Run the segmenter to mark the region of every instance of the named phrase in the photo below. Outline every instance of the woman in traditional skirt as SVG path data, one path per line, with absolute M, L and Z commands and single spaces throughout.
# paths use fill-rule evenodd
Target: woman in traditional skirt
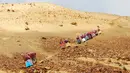
M 27 54 L 25 53 L 26 54 L 21 54 L 25 62 L 25 64 L 26 68 L 31 67 L 33 64 L 31 57 Z

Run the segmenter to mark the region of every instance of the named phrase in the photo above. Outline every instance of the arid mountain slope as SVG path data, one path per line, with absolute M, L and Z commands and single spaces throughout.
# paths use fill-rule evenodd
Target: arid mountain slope
M 48 32 L 52 32 L 67 31 L 78 31 L 76 30 L 84 31 L 89 30 L 94 28 L 98 25 L 105 29 L 110 28 L 114 26 L 118 26 L 121 27 L 126 26 L 126 28 L 129 24 L 127 23 L 130 23 L 130 19 L 127 18 L 129 17 L 122 17 L 117 15 L 105 14 L 101 13 L 83 12 L 78 11 L 65 8 L 57 5 L 46 3 L 25 3 L 21 4 L 0 4 L 0 24 L 1 30 L 5 30 L 3 29 L 10 31 L 21 32 L 28 30 L 28 29 L 32 31 Z M 25 29 L 26 27 L 26 30 Z
M 26 72 L 27 73 L 34 73 L 37 71 L 41 71 L 37 73 L 49 73 L 47 72 L 53 73 L 54 71 L 58 73 L 93 73 L 104 73 L 108 72 L 113 73 L 129 73 L 130 67 L 130 59 L 129 55 L 130 51 L 130 47 L 129 43 L 130 39 L 129 34 L 130 36 L 130 17 L 126 16 L 122 16 L 100 13 L 86 12 L 82 12 L 66 8 L 52 4 L 46 3 L 23 3 L 21 4 L 0 4 L 0 65 L 0 73 L 2 73 L 1 70 L 4 71 L 10 71 L 6 73 L 18 73 L 22 70 Z M 97 36 L 92 39 L 87 41 L 87 42 L 80 44 L 76 44 L 76 39 L 75 41 L 76 33 L 80 33 L 87 32 L 94 29 L 98 24 L 101 28 L 101 30 L 103 30 L 101 35 Z M 37 60 L 38 60 L 37 64 L 32 67 L 28 68 L 25 68 L 25 64 L 21 56 L 22 51 L 23 53 L 28 52 L 29 51 L 33 51 L 37 53 Z M 72 46 L 65 49 L 61 49 L 59 43 L 61 39 L 69 39 L 71 45 Z M 44 69 L 48 67 L 48 70 Z M 25 72 L 21 72 L 19 73 L 23 73 Z M 38 32 L 35 31 L 40 31 Z M 48 71 L 46 72 L 43 71 Z

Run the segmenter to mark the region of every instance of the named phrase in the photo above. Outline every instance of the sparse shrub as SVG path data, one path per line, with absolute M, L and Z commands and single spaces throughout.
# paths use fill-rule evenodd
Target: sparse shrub
M 85 17 L 86 20 L 88 17 Z
M 10 9 L 7 9 L 8 12 L 10 12 Z
M 126 67 L 123 67 L 123 70 L 127 71 Z
M 17 40 L 17 42 L 20 42 L 20 40 Z
M 50 14 L 50 12 L 47 13 Z
M 11 6 L 14 6 L 14 4 L 11 4 Z
M 77 16 L 80 18 L 81 18 L 81 15 Z
M 15 12 L 13 9 L 12 12 Z
M 72 22 L 71 24 L 77 26 L 77 23 L 76 22 Z
M 111 62 L 111 59 L 108 59 L 108 62 Z
M 32 5 L 32 3 L 29 3 L 29 5 Z
M 58 25 L 61 27 L 63 27 L 63 25 Z
M 28 22 L 25 22 L 26 25 L 28 25 Z
M 53 16 L 56 17 L 56 15 Z
M 42 37 L 42 39 L 46 40 L 47 38 L 46 37 Z
M 39 21 L 40 23 L 42 22 L 40 21 Z
M 21 46 L 21 44 L 18 45 Z
M 26 30 L 30 30 L 27 26 L 25 29 Z

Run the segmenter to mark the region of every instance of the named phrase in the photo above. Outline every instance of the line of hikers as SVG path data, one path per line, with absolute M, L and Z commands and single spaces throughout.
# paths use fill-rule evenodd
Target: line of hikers
M 99 26 L 97 26 L 98 29 L 85 33 L 81 35 L 79 35 L 76 37 L 76 41 L 78 44 L 82 44 L 81 43 L 93 38 L 94 37 L 102 33 L 101 32 L 101 31 Z M 33 66 L 33 63 L 34 65 L 37 61 L 36 57 L 36 53 L 34 52 L 29 52 L 21 54 L 25 62 L 26 69 L 27 68 Z M 61 38 L 60 42 L 60 46 L 61 48 L 70 47 L 71 45 L 70 46 L 70 41 L 67 40 L 69 39 L 63 40 Z
M 76 38 L 76 40 L 77 44 L 81 44 L 81 43 L 93 38 L 94 37 L 102 33 L 101 32 L 99 25 L 98 27 L 97 25 L 97 29 L 83 34 L 82 35 L 78 35 Z M 61 48 L 70 47 L 71 45 L 70 46 L 70 41 L 66 40 L 60 40 L 60 46 Z
M 94 37 L 102 33 L 101 32 L 101 31 L 99 26 L 97 26 L 98 29 L 85 33 L 81 35 L 78 35 L 76 38 L 77 43 L 80 44 L 81 44 L 81 43 L 93 38 Z
M 76 38 L 76 40 L 77 44 L 81 44 L 81 43 L 93 38 L 94 37 L 102 33 L 101 32 L 99 25 L 98 27 L 97 25 L 97 29 L 83 34 L 82 35 L 78 35 Z M 61 48 L 65 48 L 66 46 L 69 47 L 70 47 L 70 41 L 66 40 L 60 40 L 60 46 Z

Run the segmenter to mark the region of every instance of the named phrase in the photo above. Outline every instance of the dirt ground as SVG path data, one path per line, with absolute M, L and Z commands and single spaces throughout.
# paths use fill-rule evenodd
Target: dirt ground
M 23 45 L 22 45 L 25 40 L 27 41 L 27 39 L 26 38 L 30 36 L 30 41 L 33 41 L 35 37 L 35 46 L 39 46 L 40 49 L 38 51 L 26 49 L 27 52 L 28 51 L 33 51 L 37 52 L 37 56 L 38 60 L 37 64 L 29 68 L 25 68 L 25 65 L 23 60 L 20 54 L 24 51 L 25 51 L 24 48 L 21 52 L 13 51 L 12 51 L 13 55 L 11 57 L 7 55 L 1 55 L 0 58 L 0 66 L 1 70 L 6 71 L 9 73 L 13 72 L 17 73 L 21 72 L 22 73 L 55 73 L 53 72 L 60 73 L 129 73 L 130 67 L 130 55 L 129 57 L 130 49 L 130 44 L 129 46 L 130 37 L 124 36 L 108 38 L 101 39 L 102 34 L 82 44 L 78 45 L 78 47 L 73 46 L 68 48 L 62 49 L 59 47 L 59 43 L 60 39 L 65 39 L 62 37 L 58 37 L 54 36 L 52 37 L 40 35 L 35 36 L 31 36 L 31 34 L 26 36 L 21 36 L 22 39 L 19 38 L 19 41 L 16 41 L 17 40 L 16 35 L 13 35 L 13 37 L 15 37 L 15 42 L 20 43 L 21 43 L 21 47 L 27 47 Z M 71 43 L 75 44 L 75 39 L 69 38 L 68 38 L 71 42 Z M 13 42 L 13 39 L 9 40 Z M 30 42 L 29 46 L 32 43 Z M 36 40 L 37 37 L 37 42 Z M 13 52 L 18 52 L 16 53 Z

